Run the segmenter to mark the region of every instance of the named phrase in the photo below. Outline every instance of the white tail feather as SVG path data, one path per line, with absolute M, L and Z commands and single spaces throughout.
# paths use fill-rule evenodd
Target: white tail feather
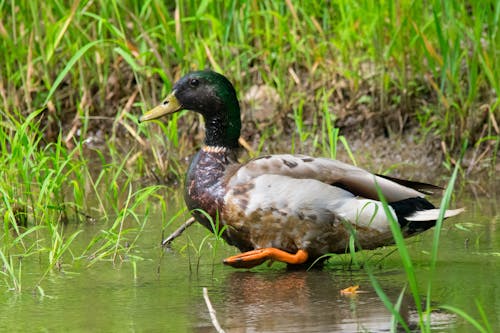
M 430 209 L 428 210 L 418 211 L 407 217 L 405 219 L 409 221 L 428 221 L 437 220 L 439 216 L 440 209 Z M 459 214 L 465 211 L 465 208 L 460 208 L 458 209 L 450 210 L 446 210 L 444 217 L 444 218 L 448 218 Z

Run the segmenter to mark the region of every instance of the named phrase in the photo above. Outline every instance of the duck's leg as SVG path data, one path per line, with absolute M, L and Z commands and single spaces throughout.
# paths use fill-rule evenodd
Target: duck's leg
M 300 249 L 294 254 L 289 253 L 275 248 L 264 248 L 255 250 L 242 253 L 238 255 L 232 256 L 224 259 L 224 264 L 237 268 L 251 268 L 261 264 L 267 260 L 273 260 L 283 262 L 289 264 L 301 264 L 307 261 L 308 257 L 308 253 L 304 250 Z

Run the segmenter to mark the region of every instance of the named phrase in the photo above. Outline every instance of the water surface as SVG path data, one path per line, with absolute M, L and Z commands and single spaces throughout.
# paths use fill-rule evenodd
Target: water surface
M 205 286 L 221 326 L 228 332 L 387 332 L 391 326 L 391 316 L 374 290 L 366 270 L 350 265 L 349 256 L 334 256 L 322 271 L 287 271 L 283 265 L 265 266 L 250 270 L 237 270 L 220 264 L 224 257 L 236 253 L 235 249 L 210 237 L 202 241 L 207 235 L 206 229 L 198 225 L 193 226 L 174 242 L 172 251 L 164 251 L 158 247 L 162 225 L 160 215 L 150 217 L 134 254 L 143 258 L 132 263 L 131 258 L 124 258 L 122 263 L 101 262 L 88 267 L 88 261 L 82 260 L 75 265 L 63 266 L 62 272 L 54 272 L 42 282 L 45 297 L 29 290 L 33 280 L 40 277 L 41 264 L 34 260 L 27 260 L 23 265 L 23 292 L 18 294 L 4 290 L 0 293 L 0 331 L 21 332 L 214 332 L 202 291 Z M 436 273 L 431 277 L 428 263 L 433 231 L 408 241 L 416 268 L 422 300 L 430 280 L 432 284 L 432 305 L 448 304 L 459 308 L 481 321 L 476 302 L 482 306 L 493 330 L 500 328 L 500 246 L 499 215 L 496 197 L 479 197 L 472 199 L 464 196 L 458 203 L 467 206 L 467 213 L 447 221 L 443 227 Z M 406 284 L 407 278 L 396 252 L 380 262 L 394 247 L 362 253 L 359 258 L 373 264 L 375 276 L 391 300 L 395 302 Z M 471 332 L 471 326 L 459 317 L 442 311 L 436 311 L 431 318 L 434 332 Z M 413 300 L 407 291 L 400 312 L 413 326 L 417 320 Z M 359 285 L 363 292 L 353 297 L 340 295 L 340 290 L 352 285 Z M 77 239 L 85 246 L 87 240 L 85 234 L 91 235 L 100 230 L 100 225 L 83 226 L 84 234 Z M 183 220 L 179 220 L 165 232 L 170 233 Z

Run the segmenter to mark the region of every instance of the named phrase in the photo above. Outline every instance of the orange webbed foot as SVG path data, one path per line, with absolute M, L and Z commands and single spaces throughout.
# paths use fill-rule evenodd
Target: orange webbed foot
M 246 252 L 233 256 L 224 259 L 224 264 L 237 268 L 251 268 L 257 266 L 261 264 L 267 260 L 273 260 L 295 265 L 303 263 L 307 261 L 308 257 L 308 253 L 304 250 L 301 249 L 296 252 L 298 253 L 293 254 L 280 250 L 276 248 L 264 248 Z

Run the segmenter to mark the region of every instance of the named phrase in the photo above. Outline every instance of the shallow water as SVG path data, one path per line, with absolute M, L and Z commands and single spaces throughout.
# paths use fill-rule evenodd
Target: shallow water
M 348 256 L 334 256 L 322 271 L 297 272 L 287 271 L 283 265 L 275 264 L 270 268 L 264 265 L 250 271 L 235 269 L 221 265 L 221 259 L 236 252 L 234 248 L 210 238 L 205 241 L 201 257 L 197 255 L 197 248 L 207 234 L 203 227 L 195 225 L 174 241 L 172 250 L 164 252 L 158 247 L 161 231 L 159 216 L 150 217 L 135 254 L 145 259 L 134 262 L 135 266 L 126 258 L 119 266 L 105 261 L 87 268 L 85 260 L 81 265 L 64 267 L 63 273 L 53 273 L 41 284 L 46 295 L 42 297 L 28 288 L 33 280 L 40 276 L 41 265 L 34 260 L 23 262 L 23 283 L 26 287 L 21 294 L 5 291 L 0 292 L 0 331 L 21 332 L 215 332 L 201 290 L 206 287 L 220 324 L 228 332 L 385 332 L 391 329 L 391 316 L 373 289 L 366 270 L 350 267 Z M 454 306 L 468 313 L 481 322 L 475 301 L 481 305 L 493 330 L 500 328 L 500 220 L 496 197 L 473 199 L 464 196 L 458 203 L 467 207 L 467 212 L 459 217 L 447 220 L 441 234 L 439 257 L 435 274 L 431 278 L 428 263 L 433 231 L 408 241 L 416 268 L 422 299 L 428 284 L 432 280 L 432 304 L 436 306 L 446 304 Z M 374 266 L 375 277 L 394 303 L 405 286 L 406 275 L 396 253 Z M 432 316 L 432 329 L 437 332 L 471 332 L 471 326 L 460 317 L 443 311 L 436 311 Z M 413 326 L 418 321 L 413 301 L 408 290 L 404 297 L 401 313 Z M 364 252 L 359 258 L 375 264 L 393 248 Z M 363 292 L 354 296 L 340 295 L 340 289 L 359 284 Z M 84 226 L 84 233 L 92 234 L 100 230 L 100 226 Z M 87 240 L 84 234 L 80 239 L 83 248 Z

